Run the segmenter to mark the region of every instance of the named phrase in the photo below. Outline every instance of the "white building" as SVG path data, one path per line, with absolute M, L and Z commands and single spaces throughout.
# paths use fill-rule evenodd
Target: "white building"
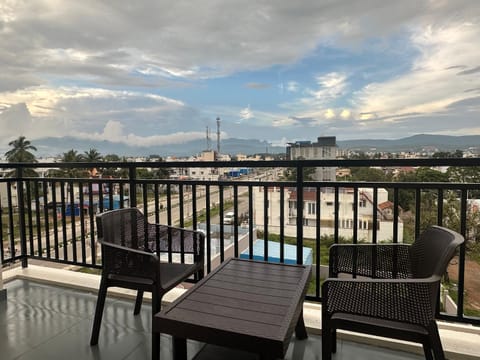
M 388 199 L 388 195 L 386 189 L 378 189 L 377 196 L 377 222 L 375 227 L 373 223 L 373 189 L 361 187 L 358 191 L 357 218 L 357 240 L 371 242 L 373 238 L 373 233 L 376 227 L 378 241 L 393 241 L 393 204 Z M 354 188 L 344 188 L 338 195 L 338 220 L 339 236 L 349 239 L 353 236 L 353 220 Z M 320 235 L 333 235 L 335 231 L 335 194 L 333 189 L 325 188 L 320 192 Z M 317 194 L 315 190 L 309 191 L 305 190 L 303 196 L 304 201 L 303 212 L 303 231 L 304 237 L 314 239 L 316 235 L 317 217 Z M 288 236 L 296 236 L 297 195 L 296 189 L 287 189 L 284 195 L 284 233 Z M 270 233 L 280 233 L 280 187 L 270 187 L 268 197 L 268 229 Z M 261 229 L 264 225 L 264 187 L 254 188 L 255 215 L 254 213 L 256 227 Z M 403 222 L 398 218 L 398 241 L 403 242 Z
M 300 141 L 288 144 L 286 151 L 287 159 L 292 160 L 304 159 L 305 160 L 323 160 L 336 159 L 337 153 L 336 137 L 332 136 L 326 137 L 318 137 L 316 144 L 309 141 Z M 321 181 L 336 181 L 336 167 L 318 167 L 314 176 L 314 180 Z
M 191 167 L 190 162 L 199 161 L 215 161 L 216 152 L 211 150 L 209 151 L 204 151 L 197 157 L 191 157 L 187 159 L 182 159 L 185 163 L 185 167 L 179 168 L 170 168 L 170 178 L 177 179 L 189 179 L 198 180 L 219 181 L 219 175 L 218 168 L 214 167 Z M 168 158 L 166 162 L 174 161 L 178 161 L 178 159 Z

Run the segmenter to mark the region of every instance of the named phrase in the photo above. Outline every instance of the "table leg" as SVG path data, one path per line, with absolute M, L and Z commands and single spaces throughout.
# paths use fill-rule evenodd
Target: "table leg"
M 152 330 L 152 360 L 159 360 L 160 358 L 160 333 L 154 332 Z
M 299 317 L 298 321 L 295 328 L 295 332 L 296 338 L 302 340 L 308 338 L 308 336 L 304 322 L 303 314 L 303 310 L 302 310 Z
M 177 337 L 172 337 L 173 353 L 173 359 L 176 360 L 187 360 L 187 352 L 186 339 Z

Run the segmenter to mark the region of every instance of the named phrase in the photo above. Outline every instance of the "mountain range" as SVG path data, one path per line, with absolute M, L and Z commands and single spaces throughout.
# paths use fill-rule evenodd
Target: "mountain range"
M 101 155 L 116 154 L 120 156 L 138 156 L 159 155 L 163 157 L 172 156 L 188 156 L 198 154 L 207 148 L 204 140 L 195 140 L 179 144 L 159 145 L 147 147 L 135 147 L 120 143 L 104 141 L 81 140 L 69 137 L 61 138 L 45 138 L 31 141 L 38 148 L 36 156 L 56 156 L 73 149 L 81 153 L 94 147 Z M 338 148 L 360 151 L 388 151 L 392 152 L 405 151 L 421 151 L 427 149 L 434 151 L 453 151 L 458 149 L 463 150 L 473 147 L 480 148 L 480 135 L 460 136 L 436 135 L 421 134 L 395 140 L 375 139 L 337 140 Z M 269 142 L 255 139 L 245 139 L 229 138 L 221 141 L 220 153 L 235 155 L 240 153 L 248 155 L 263 153 L 278 154 L 285 153 L 285 146 L 272 146 Z M 216 150 L 216 146 L 211 148 Z

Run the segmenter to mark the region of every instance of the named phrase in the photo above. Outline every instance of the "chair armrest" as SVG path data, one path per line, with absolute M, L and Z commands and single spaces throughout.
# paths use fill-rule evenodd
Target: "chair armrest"
M 102 245 L 102 261 L 103 271 L 109 274 L 121 275 L 123 276 L 147 278 L 155 281 L 159 276 L 159 257 L 154 253 L 138 249 L 134 249 L 120 245 L 104 242 Z
M 429 278 L 418 279 L 327 279 L 322 285 L 322 316 L 328 317 L 338 312 L 404 322 L 426 326 L 434 319 L 440 278 L 434 276 Z
M 341 273 L 350 274 L 354 276 L 359 276 L 390 279 L 393 278 L 407 278 L 411 276 L 411 271 L 409 249 L 411 245 L 394 243 L 396 244 L 335 244 L 330 247 L 329 252 L 329 277 L 337 277 Z

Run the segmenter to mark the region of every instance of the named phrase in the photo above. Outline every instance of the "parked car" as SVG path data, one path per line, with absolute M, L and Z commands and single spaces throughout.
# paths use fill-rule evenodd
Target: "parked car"
M 226 225 L 233 225 L 235 221 L 235 217 L 234 212 L 227 212 L 224 214 L 223 223 Z

